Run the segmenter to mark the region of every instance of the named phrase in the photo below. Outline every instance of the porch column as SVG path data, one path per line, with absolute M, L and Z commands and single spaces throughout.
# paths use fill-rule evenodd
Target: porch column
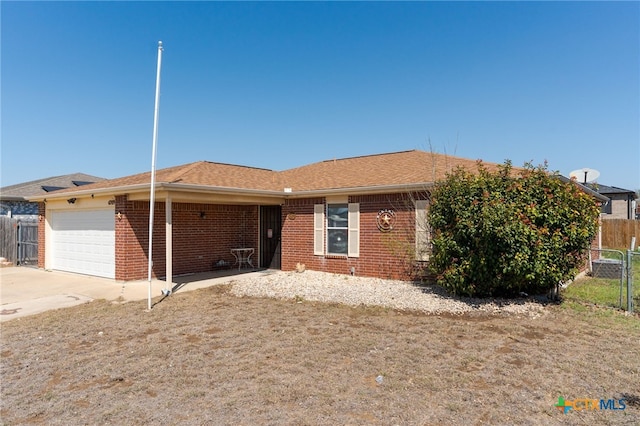
M 166 279 L 166 283 L 168 290 L 173 290 L 172 273 L 172 200 L 170 195 L 167 195 L 165 202 L 165 215 L 166 219 L 165 232 L 165 242 L 166 252 L 165 257 Z

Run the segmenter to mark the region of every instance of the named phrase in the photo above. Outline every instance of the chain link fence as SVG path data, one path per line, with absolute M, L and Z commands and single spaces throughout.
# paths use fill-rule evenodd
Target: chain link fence
M 594 302 L 623 309 L 629 312 L 640 312 L 640 252 L 631 250 L 591 249 L 592 257 L 590 264 L 590 275 L 596 280 L 593 294 Z
M 638 251 L 627 250 L 627 294 L 631 296 L 627 298 L 627 312 L 640 312 L 640 252 Z

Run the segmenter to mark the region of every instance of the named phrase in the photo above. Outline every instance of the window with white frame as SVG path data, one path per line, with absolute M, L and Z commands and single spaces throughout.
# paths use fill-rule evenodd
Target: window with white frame
M 330 254 L 346 255 L 348 252 L 348 204 L 327 204 L 327 253 Z
M 314 206 L 314 255 L 323 255 L 323 254 L 353 257 L 359 257 L 359 203 L 329 203 L 325 205 L 319 204 Z

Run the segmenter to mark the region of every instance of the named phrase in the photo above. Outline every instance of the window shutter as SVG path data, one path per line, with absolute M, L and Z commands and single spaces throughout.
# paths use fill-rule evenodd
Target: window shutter
M 430 252 L 429 245 L 429 227 L 428 223 L 427 210 L 429 202 L 428 200 L 418 200 L 415 202 L 416 210 L 415 238 L 416 244 L 416 260 L 421 261 L 428 261 Z
M 314 255 L 324 255 L 324 229 L 325 225 L 324 214 L 324 204 L 315 204 L 314 207 Z
M 359 203 L 348 203 L 348 257 L 359 257 Z

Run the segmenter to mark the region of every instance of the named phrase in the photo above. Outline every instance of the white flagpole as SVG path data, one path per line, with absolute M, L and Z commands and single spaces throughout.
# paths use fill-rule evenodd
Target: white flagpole
M 152 154 L 151 175 L 150 198 L 149 229 L 148 267 L 148 310 L 151 310 L 152 284 L 152 253 L 153 231 L 154 210 L 155 198 L 155 185 L 156 153 L 158 126 L 160 87 L 161 63 L 163 47 L 161 40 L 158 43 L 158 56 L 155 97 L 154 120 Z

